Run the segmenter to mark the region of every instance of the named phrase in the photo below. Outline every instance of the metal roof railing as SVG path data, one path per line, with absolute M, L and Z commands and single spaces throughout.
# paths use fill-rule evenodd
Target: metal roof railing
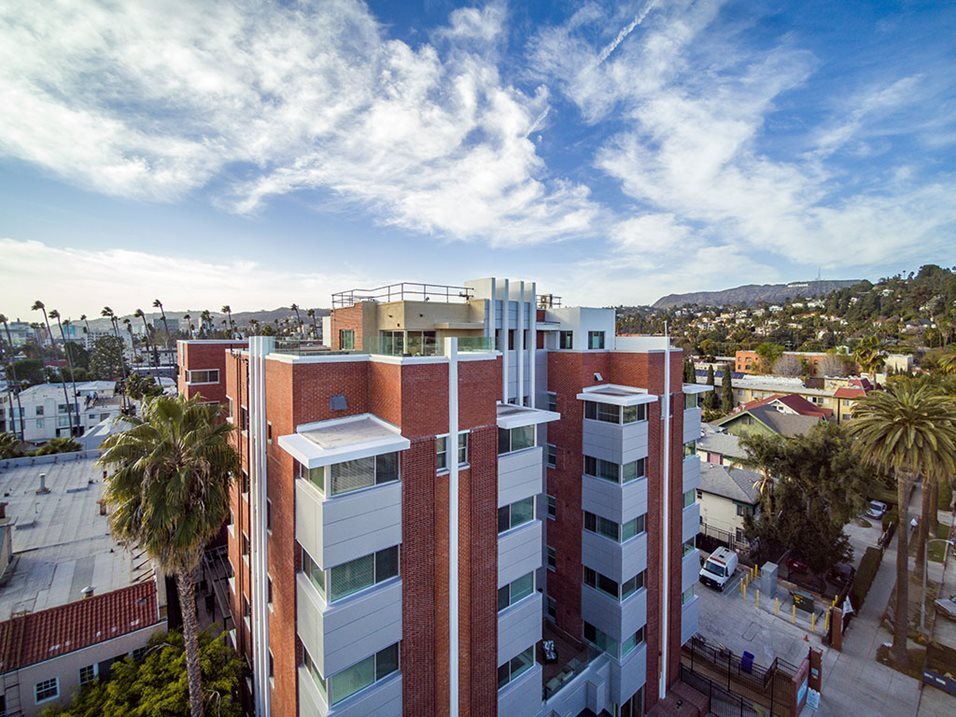
M 352 306 L 359 302 L 368 301 L 383 303 L 399 301 L 438 301 L 448 303 L 463 303 L 473 298 L 473 289 L 468 287 L 406 282 L 399 283 L 368 289 L 355 289 L 334 293 L 332 297 L 333 308 L 344 308 Z

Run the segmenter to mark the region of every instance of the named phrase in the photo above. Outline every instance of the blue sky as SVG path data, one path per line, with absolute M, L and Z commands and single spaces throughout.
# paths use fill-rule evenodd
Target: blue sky
M 586 304 L 649 303 L 664 293 L 813 278 L 876 278 L 927 263 L 956 264 L 956 5 L 952 2 L 671 2 L 549 3 L 352 2 L 122 3 L 63 1 L 4 3 L 0 15 L 0 312 L 25 318 L 36 297 L 67 315 L 96 314 L 105 303 L 124 313 L 160 297 L 168 307 L 246 310 L 286 305 L 327 306 L 332 291 L 404 280 L 451 283 L 488 274 L 537 280 L 540 289 Z

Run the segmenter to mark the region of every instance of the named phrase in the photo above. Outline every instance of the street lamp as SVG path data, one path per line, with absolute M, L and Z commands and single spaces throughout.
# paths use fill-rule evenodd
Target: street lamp
M 922 584 L 921 609 L 920 616 L 920 632 L 925 634 L 925 619 L 926 597 L 927 583 L 928 561 L 928 547 L 931 542 L 942 542 L 946 543 L 950 546 L 956 547 L 956 541 L 942 538 L 933 538 L 927 540 L 924 544 L 924 560 Z M 944 548 L 944 571 L 947 557 L 946 551 Z

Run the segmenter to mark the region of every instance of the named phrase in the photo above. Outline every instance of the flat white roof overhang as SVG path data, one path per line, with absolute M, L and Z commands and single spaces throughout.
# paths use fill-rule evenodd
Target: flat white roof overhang
M 295 434 L 279 436 L 278 443 L 281 448 L 303 465 L 310 469 L 407 449 L 411 446 L 410 441 L 401 435 L 398 428 L 368 413 L 349 417 L 299 425 Z
M 560 413 L 499 402 L 497 406 L 497 427 L 505 429 L 510 429 L 542 424 L 561 419 Z
M 642 389 L 614 384 L 602 384 L 585 388 L 577 396 L 578 400 L 591 401 L 620 406 L 634 406 L 658 402 L 658 397 Z

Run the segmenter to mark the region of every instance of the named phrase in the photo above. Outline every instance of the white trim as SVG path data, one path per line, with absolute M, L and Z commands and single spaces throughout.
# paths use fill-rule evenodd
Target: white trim
M 527 407 L 521 407 L 521 411 L 516 411 L 511 415 L 501 416 L 497 417 L 496 422 L 497 427 L 511 430 L 510 429 L 542 424 L 560 420 L 561 413 Z M 514 404 L 503 404 L 499 402 L 498 407 L 509 407 L 514 408 Z
M 277 441 L 280 448 L 310 469 L 398 451 L 407 450 L 410 446 L 410 441 L 402 435 L 396 427 L 371 414 L 366 413 L 341 418 L 298 425 L 296 433 L 278 437 Z M 305 432 L 367 419 L 387 430 L 391 435 L 332 448 L 323 448 L 304 435 Z
M 439 364 L 447 362 L 448 358 L 442 355 L 424 356 L 399 356 L 383 354 L 370 354 L 370 360 L 375 363 L 379 363 L 397 365 L 416 365 Z
M 316 355 L 302 356 L 273 351 L 265 359 L 290 364 L 340 363 L 351 362 L 366 362 L 370 360 L 369 354 L 363 353 L 354 353 L 346 354 L 330 352 L 330 355 Z
M 705 393 L 712 390 L 716 387 L 705 384 L 683 384 L 683 394 L 698 394 Z
M 509 294 L 509 279 L 503 279 L 502 304 L 502 310 L 499 349 L 502 355 L 502 402 L 508 403 L 508 371 L 509 367 L 508 354 L 509 350 L 508 329 L 508 317 L 510 305 Z
M 659 699 L 664 700 L 666 696 L 668 685 L 667 675 L 668 669 L 669 614 L 669 582 L 670 498 L 670 433 L 672 425 L 670 398 L 670 345 L 667 321 L 664 330 L 665 344 L 664 353 L 664 380 L 662 414 L 663 428 L 662 494 L 663 514 L 662 518 L 663 538 L 661 543 L 662 561 L 661 597 L 662 603 L 661 638 L 659 643 L 661 647 L 659 690 Z
M 524 342 L 525 338 L 524 334 L 525 328 L 524 314 L 525 308 L 525 290 L 523 279 L 519 284 L 517 308 L 516 333 L 516 342 L 515 351 L 517 366 L 517 391 L 515 399 L 516 404 L 524 406 L 525 385 L 524 362 L 524 355 L 525 351 Z
M 457 715 L 459 711 L 459 586 L 458 578 L 459 558 L 459 468 L 457 442 L 457 437 L 453 449 L 449 451 L 446 441 L 446 453 L 449 472 L 449 609 L 449 670 L 450 680 L 449 699 L 450 715 Z M 448 379 L 448 436 L 457 436 L 459 432 L 458 367 L 458 347 L 457 338 L 451 337 L 445 339 L 445 352 L 449 358 Z
M 653 403 L 658 401 L 659 397 L 649 393 L 645 389 L 641 389 L 614 384 L 602 384 L 583 388 L 581 393 L 577 394 L 576 398 L 585 401 L 590 401 L 612 405 L 627 407 Z M 619 391 L 628 394 L 623 396 L 617 396 L 600 393 L 599 389 L 610 389 Z
M 536 282 L 532 282 L 530 292 L 530 302 L 529 313 L 530 325 L 529 330 L 530 346 L 528 347 L 529 355 L 529 382 L 530 386 L 529 395 L 529 407 L 536 408 L 536 394 L 537 390 L 536 383 L 537 319 L 536 290 Z

